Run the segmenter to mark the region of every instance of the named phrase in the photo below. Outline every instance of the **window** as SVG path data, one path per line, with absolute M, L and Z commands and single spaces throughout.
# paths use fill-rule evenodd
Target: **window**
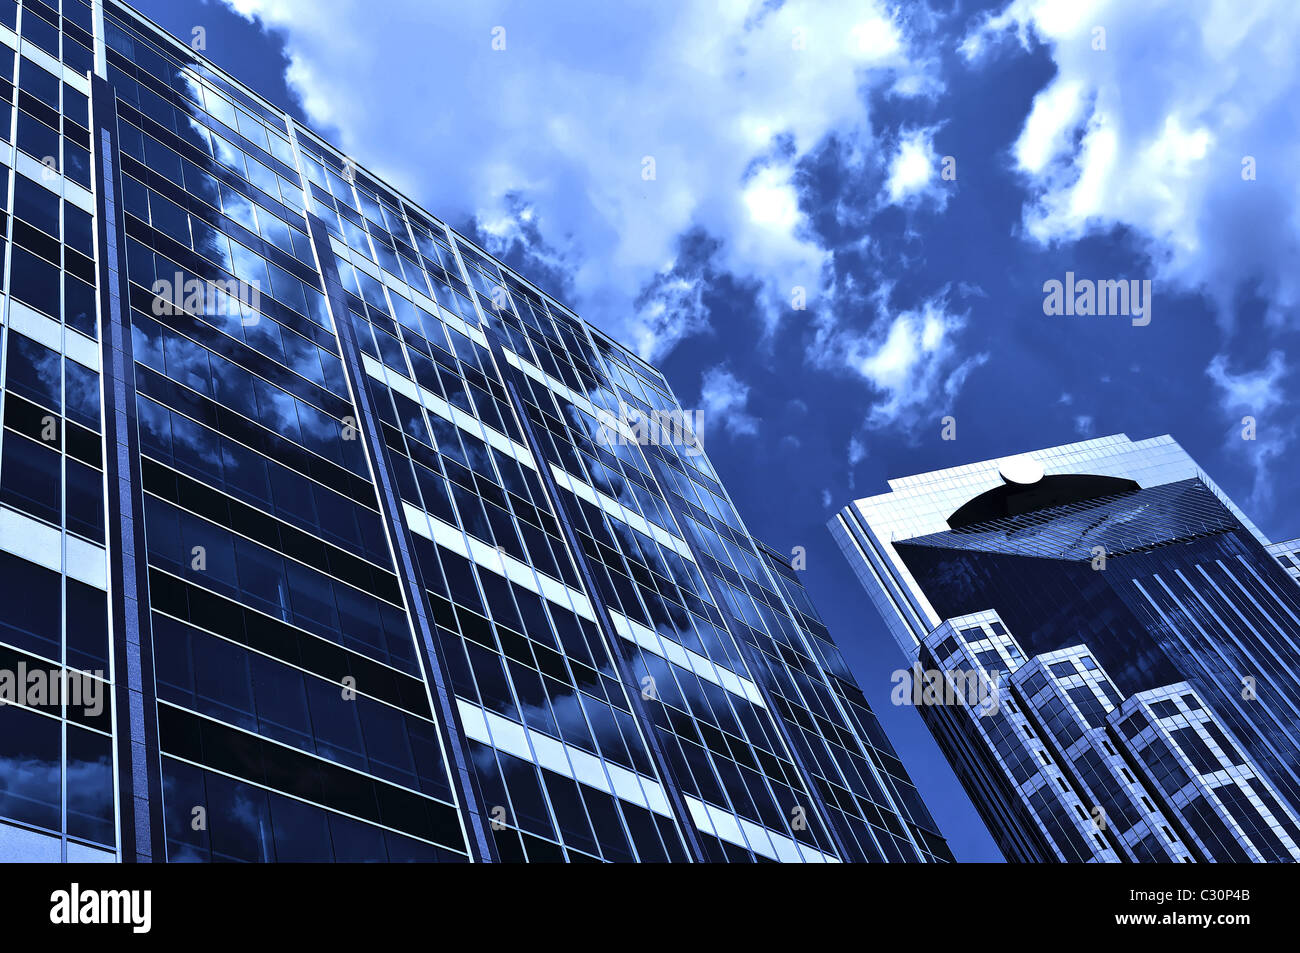
M 54 317 L 60 315 L 60 271 L 59 267 L 15 244 L 12 249 L 11 280 L 11 295 L 44 314 Z
M 64 304 L 63 313 L 65 322 L 71 327 L 93 338 L 97 337 L 96 330 L 96 298 L 93 286 L 68 274 L 64 274 Z
M 1241 763 L 1241 756 L 1236 747 L 1228 738 L 1215 722 L 1209 719 L 1200 725 L 1219 747 L 1229 763 L 1234 765 Z
M 1153 713 L 1159 718 L 1167 718 L 1179 714 L 1179 708 L 1172 700 L 1166 699 L 1162 699 L 1151 703 L 1150 707 Z
M 68 724 L 66 754 L 69 779 L 67 813 L 68 834 L 108 844 L 114 843 L 115 835 L 113 758 L 112 753 L 112 740 L 107 736 Z
M 105 540 L 103 485 L 101 472 L 68 457 L 65 461 L 67 512 L 67 527 L 69 531 L 79 534 L 97 543 L 103 544 Z
M 19 174 L 15 178 L 13 211 L 17 217 L 57 238 L 60 234 L 60 196 L 23 175 Z
M 62 777 L 61 752 L 61 721 L 14 705 L 2 705 L 0 709 L 0 761 L 6 764 L 24 765 L 23 784 L 9 785 L 0 804 L 0 811 L 8 818 L 56 831 L 61 828 L 61 781 Z M 34 19 L 28 15 L 23 21 Z
M 11 333 L 8 337 L 6 384 L 7 388 L 49 409 L 59 412 L 62 408 L 60 380 L 61 356 L 56 352 L 20 334 Z M 20 249 L 14 249 L 16 255 Z
M 62 482 L 59 469 L 62 456 L 58 451 L 26 438 L 11 431 L 5 435 L 2 458 L 0 462 L 0 501 L 57 526 L 61 524 L 62 506 L 61 498 Z
M 0 550 L 0 591 L 6 610 L 0 617 L 0 638 L 18 647 L 55 659 L 60 657 L 61 599 L 59 574 Z M 9 708 L 0 705 L 0 715 Z
M 1136 711 L 1121 723 L 1120 727 L 1125 737 L 1131 739 L 1135 737 L 1148 727 L 1150 723 L 1141 711 Z

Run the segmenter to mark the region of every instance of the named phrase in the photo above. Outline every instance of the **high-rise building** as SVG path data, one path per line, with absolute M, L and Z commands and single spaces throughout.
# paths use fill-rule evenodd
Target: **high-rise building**
M 947 847 L 786 561 L 748 534 L 663 376 L 277 108 L 124 5 L 108 0 L 0 0 L 0 63 L 4 71 L 3 434 L 0 440 L 0 835 L 3 860 L 951 861 Z
M 1300 592 L 1276 548 L 1168 435 L 1136 442 L 1119 435 L 889 481 L 891 492 L 853 502 L 833 518 L 829 527 L 912 667 L 902 701 L 916 704 L 1008 859 L 1030 861 L 1300 861 Z

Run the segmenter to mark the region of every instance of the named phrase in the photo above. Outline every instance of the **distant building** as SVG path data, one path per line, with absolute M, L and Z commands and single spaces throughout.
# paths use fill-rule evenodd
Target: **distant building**
M 891 492 L 853 502 L 831 521 L 831 530 L 920 678 L 998 689 L 973 695 L 950 692 L 920 706 L 924 717 L 1008 859 L 1030 861 L 1300 861 L 1300 678 L 1300 593 L 1279 553 L 1169 436 L 1138 442 L 1114 436 L 890 481 Z

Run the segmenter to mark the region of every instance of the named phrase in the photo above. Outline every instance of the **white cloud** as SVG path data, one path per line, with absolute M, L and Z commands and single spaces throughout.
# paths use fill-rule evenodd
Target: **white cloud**
M 848 488 L 853 491 L 856 487 L 856 474 L 855 469 L 858 464 L 868 456 L 868 450 L 865 441 L 860 437 L 855 435 L 850 438 L 847 451 L 848 473 Z
M 1273 350 L 1259 369 L 1233 373 L 1224 354 L 1216 354 L 1207 367 L 1207 373 L 1219 392 L 1220 408 L 1231 422 L 1225 449 L 1230 456 L 1247 455 L 1254 473 L 1251 502 L 1262 507 L 1270 505 L 1273 498 L 1272 464 L 1291 444 L 1295 435 L 1295 426 L 1286 415 L 1274 413 L 1288 402 L 1284 380 L 1291 371 L 1281 350 Z
M 1223 354 L 1216 354 L 1208 366 L 1207 372 L 1213 382 L 1221 391 L 1221 403 L 1226 412 L 1233 413 L 1242 412 L 1258 417 L 1282 405 L 1286 398 L 1280 383 L 1288 371 L 1284 356 L 1281 351 L 1272 351 L 1264 366 L 1255 371 L 1234 374 L 1229 371 L 1227 357 Z
M 700 406 L 702 417 L 701 424 L 706 433 L 720 427 L 734 436 L 753 436 L 757 434 L 759 421 L 747 411 L 750 388 L 740 380 L 726 367 L 719 365 L 706 371 L 702 376 Z
M 664 341 L 676 341 L 690 335 L 707 331 L 710 326 L 708 310 L 703 301 L 704 284 L 699 273 L 686 276 L 674 272 L 671 267 L 656 276 L 636 302 L 639 319 L 629 330 L 631 335 L 623 340 L 640 353 L 647 355 L 655 353 Z
M 884 196 L 890 204 L 906 205 L 927 196 L 932 199 L 942 208 L 946 203 L 948 191 L 936 187 L 940 182 L 938 175 L 938 160 L 933 143 L 934 128 L 923 128 L 905 132 L 900 136 L 897 148 L 889 164 L 889 172 L 884 191 Z
M 1158 276 L 1178 289 L 1204 292 L 1214 301 L 1225 322 L 1232 322 L 1234 296 L 1243 289 L 1259 294 L 1276 322 L 1300 305 L 1300 193 L 1295 186 L 1296 157 L 1300 154 L 1300 124 L 1295 121 L 1294 91 L 1300 83 L 1300 5 L 1291 0 L 1148 0 L 1139 4 L 1120 0 L 1015 0 L 995 16 L 983 18 L 959 47 L 977 65 L 1010 32 L 1028 49 L 1036 41 L 1046 45 L 1056 66 L 1055 76 L 1037 96 L 1012 151 L 1015 164 L 1029 181 L 1033 196 L 1023 213 L 1026 232 L 1044 244 L 1128 226 L 1150 253 Z M 1243 159 L 1249 155 L 1256 162 L 1257 180 L 1243 180 Z M 1105 50 L 1094 49 L 1097 27 L 1105 29 Z
M 894 311 L 888 302 L 892 288 L 884 283 L 874 296 L 876 319 L 866 331 L 843 327 L 832 314 L 818 320 L 814 339 L 808 349 L 808 359 L 818 366 L 847 371 L 864 379 L 878 396 L 865 417 L 867 427 L 913 426 L 921 414 L 931 414 L 937 419 L 959 391 L 969 373 L 988 360 L 988 353 L 980 353 L 961 360 L 954 338 L 966 325 L 966 315 L 949 313 L 944 295 L 931 297 L 914 310 Z
M 313 122 L 338 129 L 342 147 L 449 221 L 474 220 L 505 244 L 521 232 L 520 209 L 572 276 L 575 310 L 652 356 L 662 355 L 683 335 L 699 330 L 698 314 L 679 322 L 657 297 L 642 298 L 644 314 L 634 306 L 640 291 L 674 259 L 676 238 L 696 227 L 721 239 L 719 269 L 759 283 L 767 329 L 787 307 L 791 286 L 819 287 L 829 254 L 809 235 L 795 187 L 794 166 L 830 132 L 868 142 L 873 138 L 863 93 L 874 86 L 897 95 L 935 95 L 940 87 L 930 65 L 916 65 L 905 19 L 878 0 L 849 5 L 796 0 L 777 6 L 757 0 L 690 3 L 571 0 L 560 17 L 550 5 L 523 2 L 431 3 L 427 0 L 385 0 L 381 10 L 357 0 L 225 0 L 232 8 L 283 35 L 289 61 L 288 82 L 298 91 Z M 492 50 L 492 29 L 504 26 L 506 50 Z M 655 179 L 642 179 L 643 159 L 654 158 Z

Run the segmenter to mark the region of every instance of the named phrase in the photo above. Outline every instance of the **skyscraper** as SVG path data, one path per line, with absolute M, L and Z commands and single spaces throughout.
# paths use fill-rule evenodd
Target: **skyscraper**
M 1300 861 L 1300 602 L 1300 591 L 1266 538 L 1169 436 L 1134 442 L 1120 435 L 893 480 L 890 493 L 855 501 L 830 521 L 831 530 L 912 666 L 903 702 L 915 702 L 1008 859 L 1048 861 Z
M 124 5 L 112 1 L 0 2 L 6 181 L 0 547 L 0 860 L 950 861 L 947 847 L 785 559 L 748 535 L 664 376 L 307 129 Z

